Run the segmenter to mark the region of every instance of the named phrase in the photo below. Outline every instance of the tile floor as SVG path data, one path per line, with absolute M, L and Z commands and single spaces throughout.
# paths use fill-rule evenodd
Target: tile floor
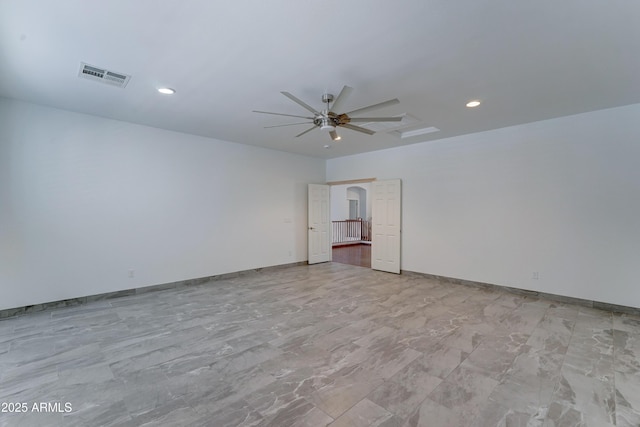
M 447 426 L 456 427 L 475 426 L 640 426 L 640 318 L 492 290 L 443 283 L 413 275 L 395 275 L 334 263 L 259 272 L 201 285 L 141 294 L 22 316 L 0 321 L 0 402 L 8 412 L 0 412 L 1 426 L 333 426 Z M 46 412 L 33 412 L 33 404 L 52 404 Z M 17 403 L 27 403 L 27 413 L 15 413 Z

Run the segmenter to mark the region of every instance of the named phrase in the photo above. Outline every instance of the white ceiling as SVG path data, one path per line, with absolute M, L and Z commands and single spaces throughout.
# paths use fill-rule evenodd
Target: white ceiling
M 325 158 L 336 157 L 640 102 L 640 2 L 629 0 L 537 0 L 533 1 L 479 0 L 341 0 L 305 1 L 283 0 L 196 1 L 186 0 L 111 0 L 100 2 L 81 0 L 0 0 L 0 95 L 69 110 L 231 141 Z M 408 113 L 420 120 L 412 128 L 435 126 L 441 131 L 404 140 L 383 131 L 370 136 L 339 128 L 342 140 L 336 144 L 320 129 L 295 139 L 308 125 L 267 129 L 263 126 L 291 123 L 298 119 L 252 113 L 254 109 L 306 115 L 306 111 L 279 93 L 286 90 L 319 109 L 323 92 L 338 93 L 344 84 L 355 89 L 344 108 L 348 110 L 398 97 L 401 103 L 365 115 L 372 116 Z M 124 90 L 78 78 L 80 61 L 133 76 Z M 175 96 L 160 95 L 155 89 L 161 86 L 176 88 Z M 479 98 L 484 103 L 476 109 L 465 108 L 466 101 Z

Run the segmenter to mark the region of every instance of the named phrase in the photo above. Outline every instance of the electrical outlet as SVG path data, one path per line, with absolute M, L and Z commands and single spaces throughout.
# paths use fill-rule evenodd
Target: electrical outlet
M 532 277 L 533 280 L 539 280 L 539 272 L 533 272 Z
M 128 277 L 130 278 L 134 278 L 135 274 L 135 270 L 131 269 L 129 270 L 128 271 Z

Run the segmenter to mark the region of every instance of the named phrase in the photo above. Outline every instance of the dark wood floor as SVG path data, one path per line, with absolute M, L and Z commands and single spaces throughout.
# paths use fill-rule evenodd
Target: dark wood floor
M 356 245 L 351 245 L 336 247 L 332 249 L 333 262 L 371 268 L 371 245 L 361 244 Z

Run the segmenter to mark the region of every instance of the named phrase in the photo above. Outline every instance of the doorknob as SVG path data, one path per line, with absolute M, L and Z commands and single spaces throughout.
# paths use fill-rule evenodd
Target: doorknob
M 309 227 L 309 230 L 315 230 L 315 228 L 313 227 Z

